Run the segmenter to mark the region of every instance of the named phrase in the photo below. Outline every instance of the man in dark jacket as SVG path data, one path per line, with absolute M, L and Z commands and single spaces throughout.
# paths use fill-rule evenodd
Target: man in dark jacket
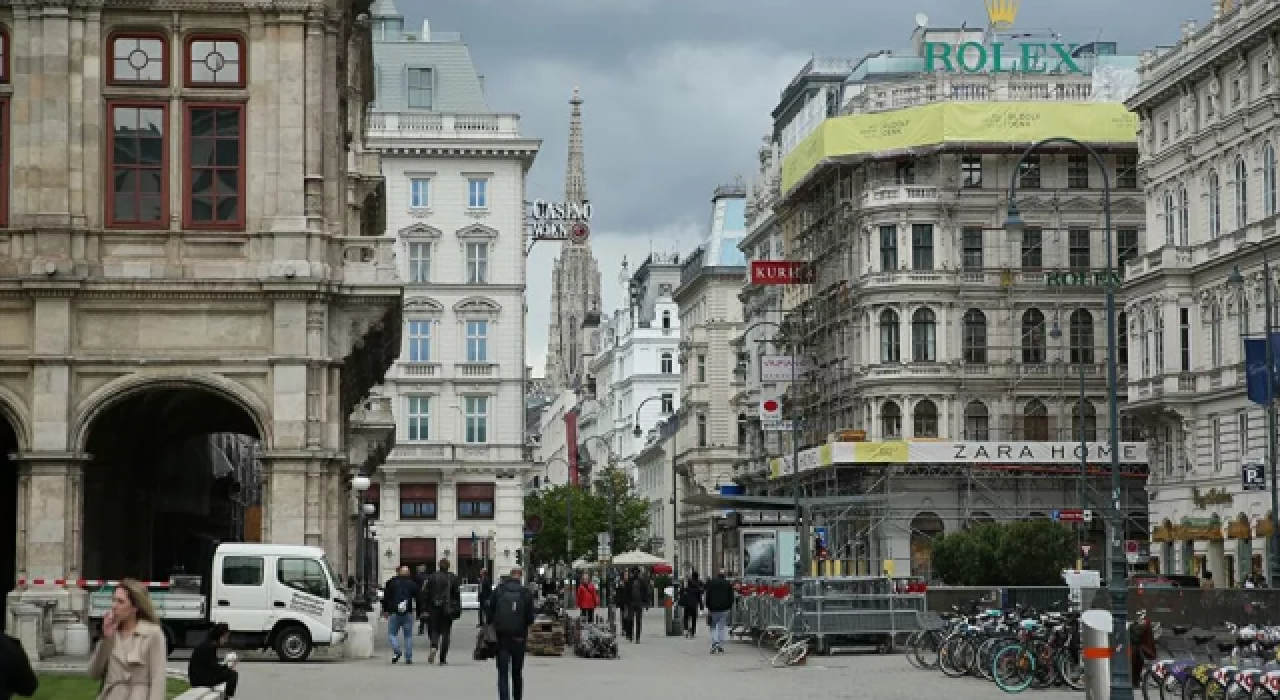
M 430 578 L 426 594 L 429 615 L 431 620 L 429 663 L 434 663 L 438 650 L 440 665 L 447 665 L 447 657 L 450 645 L 451 630 L 453 621 L 460 617 L 461 609 L 460 583 L 458 577 L 450 571 L 450 562 L 447 558 L 439 560 L 439 568 Z
M 386 583 L 382 605 L 382 616 L 388 620 L 389 639 L 393 652 L 392 664 L 397 663 L 403 655 L 407 664 L 412 664 L 413 660 L 414 612 L 422 589 L 411 576 L 409 566 L 401 566 L 398 571 L 398 575 L 392 578 Z M 402 629 L 404 640 L 404 651 L 402 655 L 398 637 Z
M 38 688 L 38 681 L 25 651 L 17 639 L 0 633 L 0 700 L 9 700 L 14 694 L 24 697 L 32 697 Z
M 630 616 L 630 580 L 631 576 L 629 571 L 623 571 L 620 579 L 615 584 L 611 603 L 617 609 L 625 638 L 630 642 L 633 638 L 632 620 Z
M 697 572 L 693 571 L 680 588 L 677 600 L 679 605 L 683 612 L 683 628 L 688 639 L 696 636 L 697 617 L 704 605 L 703 597 L 704 586 Z
M 417 609 L 418 613 L 418 623 L 417 634 L 420 636 L 424 634 L 429 634 L 429 620 L 428 609 L 429 607 L 425 599 L 420 596 Z M 425 596 L 430 576 L 425 565 L 419 565 L 414 578 Z
M 492 579 L 487 569 L 482 569 L 480 573 L 480 581 L 478 595 L 478 622 L 477 627 L 483 627 L 486 622 L 488 607 L 492 597 L 493 589 Z
M 628 612 L 631 619 L 632 639 L 633 643 L 639 643 L 642 631 L 643 614 L 653 606 L 653 591 L 648 579 L 637 570 L 633 570 L 630 580 L 627 586 L 627 594 Z
M 711 654 L 724 653 L 724 647 L 728 617 L 733 607 L 735 599 L 735 592 L 722 568 L 716 576 L 706 583 L 704 592 L 705 604 L 709 614 L 709 624 L 711 635 Z
M 493 626 L 497 640 L 496 662 L 498 673 L 499 700 L 523 700 L 523 667 L 527 645 L 528 631 L 535 619 L 535 603 L 533 593 L 522 584 L 523 570 L 518 566 L 494 589 L 487 613 L 488 619 Z

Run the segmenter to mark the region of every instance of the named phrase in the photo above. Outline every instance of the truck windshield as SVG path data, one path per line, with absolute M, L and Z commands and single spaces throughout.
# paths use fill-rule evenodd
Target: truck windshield
M 322 557 L 321 561 L 330 579 L 338 590 L 347 592 L 346 581 L 337 574 L 330 561 L 327 557 Z

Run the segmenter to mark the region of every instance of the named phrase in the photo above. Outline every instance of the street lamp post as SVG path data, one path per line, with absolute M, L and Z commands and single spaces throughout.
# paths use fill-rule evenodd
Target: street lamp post
M 605 447 L 607 464 L 606 468 L 608 484 L 609 504 L 607 533 L 609 571 L 612 570 L 612 560 L 614 553 L 614 512 L 616 508 L 614 465 L 615 458 L 611 444 L 607 441 L 603 435 L 593 435 L 583 440 L 582 445 L 587 445 L 594 440 L 600 441 Z M 612 584 L 605 586 L 605 603 L 609 610 L 610 621 L 612 621 L 613 611 L 611 605 L 611 592 Z
M 1133 700 L 1133 691 L 1128 661 L 1127 606 L 1127 583 L 1124 577 L 1126 562 L 1120 539 L 1123 530 L 1119 452 L 1118 384 L 1115 286 L 1113 275 L 1111 184 L 1106 162 L 1096 150 L 1076 139 L 1065 137 L 1053 137 L 1035 142 L 1024 151 L 1016 163 L 1011 175 L 1005 230 L 1019 233 L 1025 226 L 1017 205 L 1017 186 L 1022 164 L 1034 152 L 1049 143 L 1066 144 L 1077 147 L 1091 156 L 1103 178 L 1103 207 L 1106 251 L 1105 288 L 1107 339 L 1108 406 L 1111 480 L 1111 505 L 1109 523 L 1107 576 L 1113 624 L 1112 641 L 1120 650 L 1119 659 L 1111 664 L 1110 700 Z
M 807 559 L 808 535 L 805 528 L 801 502 L 802 489 L 798 459 L 799 453 L 799 430 L 800 424 L 794 402 L 791 413 L 792 463 L 793 493 L 797 544 L 791 591 L 793 601 L 797 615 L 802 611 L 803 595 L 803 567 Z M 797 376 L 798 352 L 800 327 L 792 321 L 788 344 L 791 355 L 791 390 L 795 390 Z M 743 336 L 748 336 L 756 327 L 769 326 L 779 332 L 785 331 L 782 325 L 769 321 L 760 321 L 751 325 L 744 331 Z M 745 379 L 745 366 L 742 372 Z M 800 311 L 803 318 L 803 307 Z M 798 404 L 798 392 L 796 398 Z
M 1274 372 L 1274 350 L 1271 338 L 1274 327 L 1272 281 L 1268 252 L 1262 247 L 1263 263 L 1265 318 L 1265 360 L 1266 364 L 1268 441 L 1267 468 L 1270 481 L 1272 528 L 1267 576 L 1268 586 L 1274 588 L 1280 583 L 1280 493 L 1276 471 L 1277 441 L 1276 379 Z M 1243 334 L 1247 337 L 1249 333 L 1249 311 L 1244 292 L 1244 280 L 1237 264 L 1229 277 L 1229 282 L 1241 290 L 1241 311 L 1243 318 Z
M 672 437 L 673 443 L 671 447 L 672 454 L 671 465 L 672 483 L 671 502 L 673 514 L 672 519 L 673 525 L 671 547 L 672 545 L 672 565 L 673 575 L 678 579 L 680 575 L 677 540 L 676 534 L 678 511 L 676 479 L 677 479 L 676 468 L 677 463 L 674 440 L 677 433 L 673 432 Z M 638 404 L 635 412 L 633 432 L 633 437 L 640 439 L 644 437 L 644 432 L 640 425 L 640 413 L 642 408 L 651 401 L 664 399 L 661 395 L 646 398 Z M 678 413 L 673 411 L 671 417 L 674 422 L 674 427 L 678 432 Z
M 365 508 L 364 498 L 364 494 L 370 488 L 371 482 L 367 476 L 360 474 L 351 479 L 351 487 L 357 493 L 358 537 L 356 545 L 356 574 L 357 582 L 356 591 L 352 592 L 362 597 L 367 587 L 366 582 L 365 561 L 366 557 L 365 552 L 367 546 L 365 533 L 367 512 Z M 353 600 L 351 622 L 367 622 L 367 612 L 365 602 L 362 598 L 359 603 Z

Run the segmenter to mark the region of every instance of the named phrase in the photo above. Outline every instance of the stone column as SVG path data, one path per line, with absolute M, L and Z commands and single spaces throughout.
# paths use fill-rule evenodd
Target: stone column
M 89 456 L 54 452 L 30 452 L 16 455 L 19 470 L 17 568 L 19 578 L 52 580 L 80 578 L 82 557 L 83 467 Z
M 282 455 L 268 453 L 262 457 L 264 482 L 263 505 L 263 528 L 262 541 L 266 543 L 287 544 L 306 544 L 307 483 L 308 479 L 307 466 L 311 459 L 305 453 Z

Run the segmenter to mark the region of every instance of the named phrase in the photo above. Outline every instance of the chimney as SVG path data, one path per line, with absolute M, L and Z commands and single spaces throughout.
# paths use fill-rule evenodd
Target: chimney
M 431 40 L 430 25 L 429 20 L 424 19 L 422 26 L 421 40 L 424 42 L 428 42 Z

